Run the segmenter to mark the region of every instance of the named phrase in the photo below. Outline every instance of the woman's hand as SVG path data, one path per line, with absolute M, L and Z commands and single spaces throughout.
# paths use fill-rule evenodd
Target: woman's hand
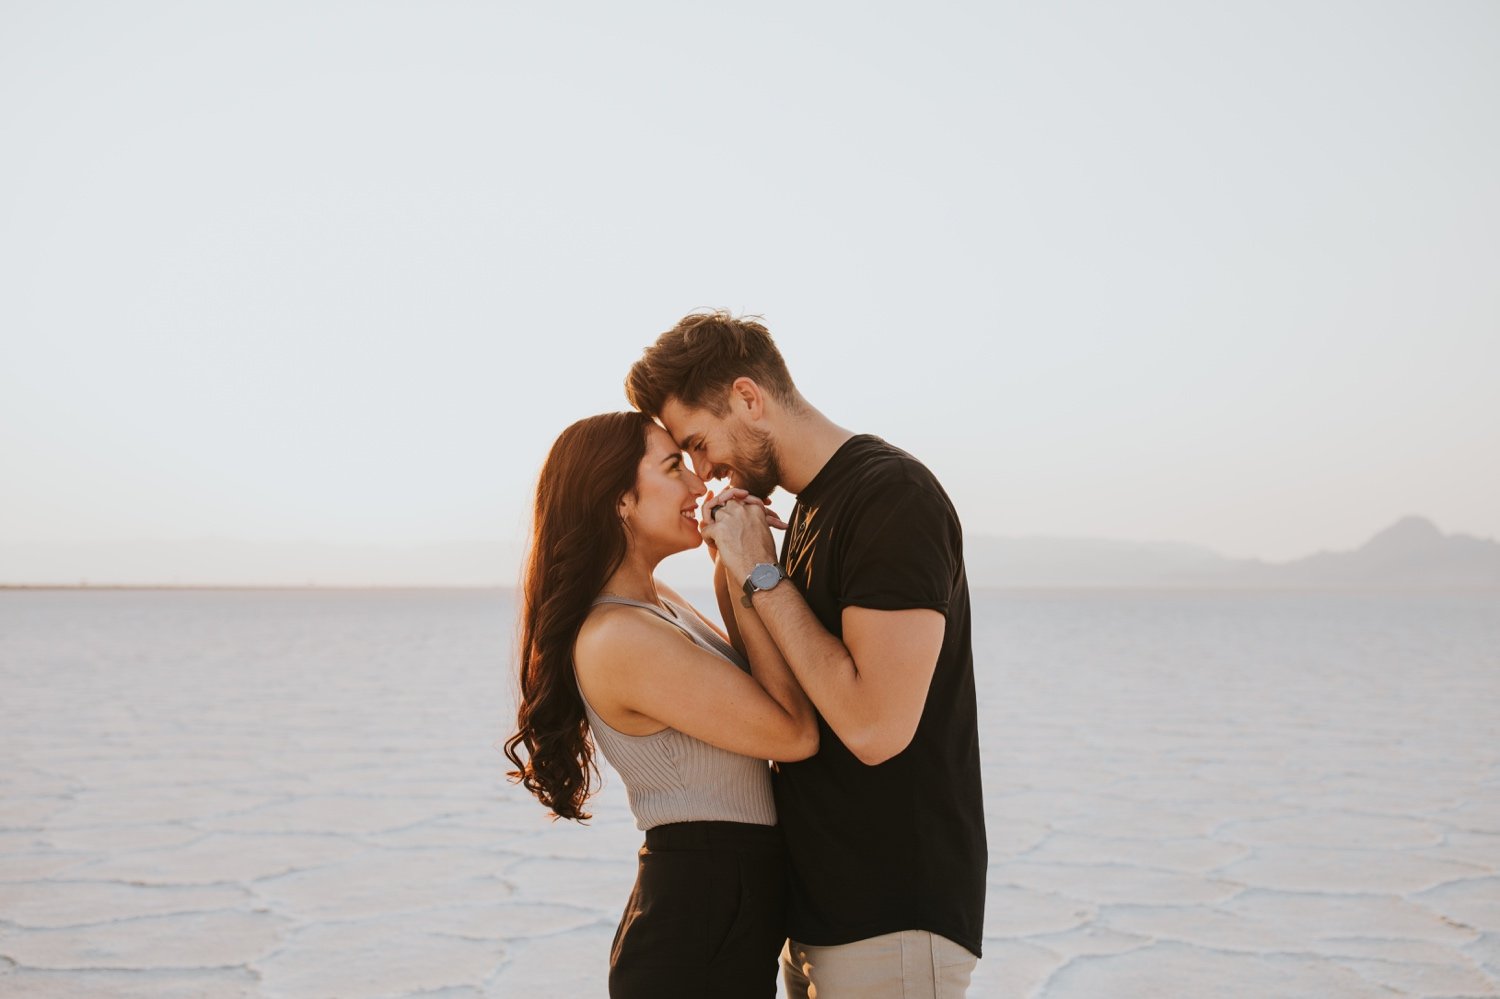
M 736 488 L 719 493 L 711 504 L 705 504 L 704 513 L 708 523 L 700 525 L 702 536 L 716 545 L 718 562 L 731 579 L 739 579 L 745 576 L 755 564 L 776 562 L 776 546 L 770 530 L 772 526 L 786 529 L 785 523 L 768 508 L 762 500 Z
M 716 497 L 715 491 L 709 490 L 701 502 L 698 523 L 700 534 L 705 540 L 706 549 L 713 564 L 717 567 L 719 563 L 719 553 L 717 543 L 706 530 L 711 521 L 709 510 Z
M 700 526 L 707 521 L 712 521 L 716 513 L 715 508 L 730 502 L 740 502 L 760 506 L 764 509 L 768 526 L 787 531 L 789 526 L 771 509 L 767 501 L 742 489 L 731 487 L 716 495 L 710 492 L 706 495 L 702 504 L 702 516 L 700 520 Z
M 709 557 L 716 567 L 720 564 L 719 547 L 710 528 L 721 507 L 732 502 L 742 503 L 763 507 L 767 525 L 782 530 L 788 529 L 788 525 L 771 509 L 764 499 L 752 495 L 745 490 L 731 487 L 719 493 L 709 490 L 701 501 L 698 525 Z

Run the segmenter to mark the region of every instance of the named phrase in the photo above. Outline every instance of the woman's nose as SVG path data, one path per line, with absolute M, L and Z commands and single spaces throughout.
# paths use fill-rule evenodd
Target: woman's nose
M 707 487 L 701 477 L 695 473 L 689 473 L 689 482 L 691 494 L 696 497 L 704 495 L 707 491 Z

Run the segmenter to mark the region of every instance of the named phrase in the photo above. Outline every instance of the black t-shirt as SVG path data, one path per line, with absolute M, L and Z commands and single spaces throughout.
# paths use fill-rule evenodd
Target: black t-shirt
M 930 608 L 945 614 L 945 636 L 918 727 L 908 748 L 873 768 L 860 762 L 819 715 L 820 751 L 807 761 L 780 764 L 773 787 L 791 858 L 789 935 L 798 942 L 818 946 L 838 945 L 902 930 L 931 930 L 980 955 L 987 864 L 968 593 L 959 519 L 935 476 L 915 458 L 874 436 L 858 435 L 843 444 L 796 499 L 780 561 L 826 629 L 842 638 L 841 612 L 846 605 L 883 610 Z

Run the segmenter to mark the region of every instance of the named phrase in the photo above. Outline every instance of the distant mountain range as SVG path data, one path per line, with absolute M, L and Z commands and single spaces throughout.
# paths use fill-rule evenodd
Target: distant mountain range
M 1203 547 L 1172 543 L 1138 543 L 1091 539 L 970 537 L 966 545 L 966 562 L 972 587 L 1267 588 L 1500 589 L 1500 542 L 1461 534 L 1444 535 L 1429 519 L 1406 516 L 1353 551 L 1320 553 L 1283 563 L 1227 558 Z M 0 544 L 0 585 L 357 586 L 514 586 L 518 580 L 522 546 L 501 542 L 460 542 L 407 546 L 380 546 L 203 540 L 159 543 Z M 664 562 L 661 574 L 673 585 L 697 590 L 706 585 L 707 561 L 702 552 L 687 552 Z
M 1404 517 L 1353 551 L 1322 552 L 1289 562 L 1273 563 L 1257 560 L 1227 558 L 1202 547 L 1169 543 L 1133 543 L 1099 540 L 977 537 L 966 545 L 966 559 L 971 585 L 1005 587 L 1052 587 L 1481 589 L 1500 588 L 1500 542 L 1461 534 L 1445 535 L 1425 517 Z

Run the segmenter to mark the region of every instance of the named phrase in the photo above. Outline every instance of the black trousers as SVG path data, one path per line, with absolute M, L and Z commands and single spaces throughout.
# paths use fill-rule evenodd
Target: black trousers
M 672 823 L 648 830 L 639 857 L 637 880 L 614 938 L 609 979 L 610 999 L 671 999 L 677 997 L 740 999 L 775 997 L 780 953 L 786 937 L 786 858 L 781 828 L 720 821 Z

